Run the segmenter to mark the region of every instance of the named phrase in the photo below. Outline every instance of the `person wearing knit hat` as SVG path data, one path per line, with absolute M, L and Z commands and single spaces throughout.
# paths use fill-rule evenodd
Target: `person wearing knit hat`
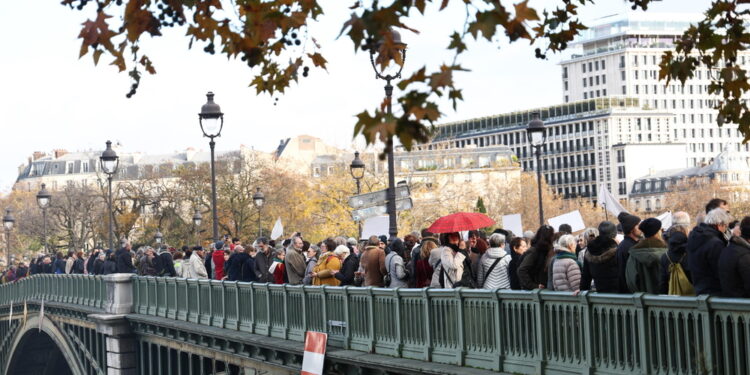
M 642 238 L 642 233 L 638 226 L 641 221 L 640 217 L 625 212 L 623 212 L 618 215 L 618 220 L 622 228 L 624 239 L 618 244 L 616 256 L 618 267 L 618 275 L 619 293 L 630 293 L 627 285 L 626 276 L 626 267 L 629 255 L 629 250 Z
M 646 237 L 640 241 L 629 250 L 629 255 L 626 267 L 626 280 L 628 288 L 631 293 L 642 292 L 654 294 L 658 294 L 660 290 L 659 280 L 660 278 L 661 258 L 667 251 L 667 245 L 661 240 L 661 221 L 655 218 L 649 218 L 639 223 L 639 228 Z
M 618 265 L 616 256 L 617 248 L 617 244 L 614 239 L 617 234 L 617 230 L 614 223 L 608 221 L 604 221 L 598 225 L 599 235 L 587 245 L 587 249 L 584 255 L 582 275 L 580 290 L 592 290 L 592 280 L 597 292 L 604 293 L 617 293 L 619 290 Z

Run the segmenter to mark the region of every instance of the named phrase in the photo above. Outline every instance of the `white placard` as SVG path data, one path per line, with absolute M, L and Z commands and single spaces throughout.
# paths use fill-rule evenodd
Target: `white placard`
M 271 239 L 275 240 L 282 236 L 283 234 L 284 229 L 281 220 L 280 216 L 276 222 L 272 230 L 271 237 Z
M 504 215 L 502 218 L 502 227 L 503 229 L 511 231 L 515 236 L 519 237 L 523 236 L 522 221 L 521 214 L 512 214 L 510 215 Z
M 379 236 L 384 235 L 388 236 L 389 224 L 389 216 L 385 215 L 386 216 L 377 216 L 366 219 L 363 223 L 362 232 L 362 239 L 368 239 L 371 235 Z
M 671 229 L 672 223 L 672 216 L 671 211 L 668 211 L 656 217 L 656 218 L 661 221 L 662 225 L 662 230 L 665 231 L 669 230 L 670 227 Z
M 585 225 L 582 218 L 580 211 L 576 210 L 553 218 L 548 219 L 548 224 L 553 227 L 556 232 L 559 228 L 559 226 L 563 224 L 567 224 L 571 226 L 573 232 L 581 231 L 585 229 Z

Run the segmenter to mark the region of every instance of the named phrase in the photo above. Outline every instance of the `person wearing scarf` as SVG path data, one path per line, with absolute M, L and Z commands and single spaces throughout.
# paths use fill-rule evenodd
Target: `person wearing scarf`
M 576 238 L 572 235 L 565 234 L 559 238 L 555 254 L 552 261 L 552 266 L 551 289 L 557 291 L 578 292 L 580 287 L 581 275 L 581 266 L 575 253 L 577 242 Z
M 271 264 L 269 268 L 269 272 L 273 278 L 273 283 L 278 284 L 284 284 L 285 282 L 284 278 L 285 272 L 285 265 L 284 263 L 285 253 L 283 249 L 279 249 L 274 253 Z

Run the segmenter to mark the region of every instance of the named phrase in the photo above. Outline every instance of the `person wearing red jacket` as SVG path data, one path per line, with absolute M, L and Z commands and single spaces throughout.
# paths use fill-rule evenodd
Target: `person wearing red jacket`
M 216 250 L 212 252 L 211 256 L 213 265 L 213 274 L 215 280 L 221 280 L 225 277 L 224 266 L 225 261 L 223 247 L 224 249 L 224 244 L 221 240 L 217 242 Z

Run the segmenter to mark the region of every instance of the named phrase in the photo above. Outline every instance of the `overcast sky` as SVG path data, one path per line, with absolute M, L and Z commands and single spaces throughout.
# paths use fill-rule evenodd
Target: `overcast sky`
M 141 46 L 155 64 L 158 74 L 144 77 L 138 94 L 129 100 L 125 97 L 130 85 L 129 77 L 109 65 L 105 56 L 96 68 L 90 55 L 78 60 L 80 41 L 77 37 L 86 15 L 62 6 L 58 1 L 10 1 L 0 13 L 0 111 L 3 134 L 0 138 L 0 193 L 8 191 L 17 177 L 18 168 L 33 151 L 102 149 L 107 139 L 121 142 L 126 150 L 153 153 L 166 153 L 192 147 L 206 149 L 208 140 L 203 138 L 196 118 L 208 90 L 212 90 L 225 115 L 225 128 L 216 144 L 219 150 L 237 149 L 241 144 L 267 151 L 274 149 L 282 138 L 308 133 L 340 147 L 351 147 L 354 115 L 364 109 L 373 109 L 382 98 L 383 82 L 374 79 L 367 54 L 354 54 L 350 40 L 335 38 L 348 14 L 349 1 L 333 0 L 323 1 L 327 14 L 309 28 L 323 47 L 322 52 L 329 62 L 328 72 L 312 70 L 309 76 L 287 90 L 274 107 L 274 98 L 257 94 L 248 85 L 253 75 L 244 64 L 204 53 L 201 44 L 189 51 L 184 29 L 167 30 L 163 37 L 144 41 Z M 533 58 L 533 47 L 524 42 L 501 46 L 471 42 L 471 52 L 463 55 L 459 63 L 472 70 L 457 77 L 465 99 L 454 112 L 446 102 L 443 122 L 561 103 L 562 98 L 559 55 L 544 61 Z M 409 20 L 409 25 L 421 31 L 420 35 L 404 32 L 401 36 L 410 45 L 404 76 L 426 64 L 433 69 L 453 56 L 446 50 L 449 34 L 463 22 L 463 8 L 457 8 Z M 692 12 L 706 10 L 710 0 L 668 0 L 653 5 L 649 12 Z M 627 4 L 619 0 L 600 0 L 600 4 L 586 8 L 581 18 L 586 21 L 629 10 Z M 556 4 L 561 1 L 531 0 L 533 6 Z

